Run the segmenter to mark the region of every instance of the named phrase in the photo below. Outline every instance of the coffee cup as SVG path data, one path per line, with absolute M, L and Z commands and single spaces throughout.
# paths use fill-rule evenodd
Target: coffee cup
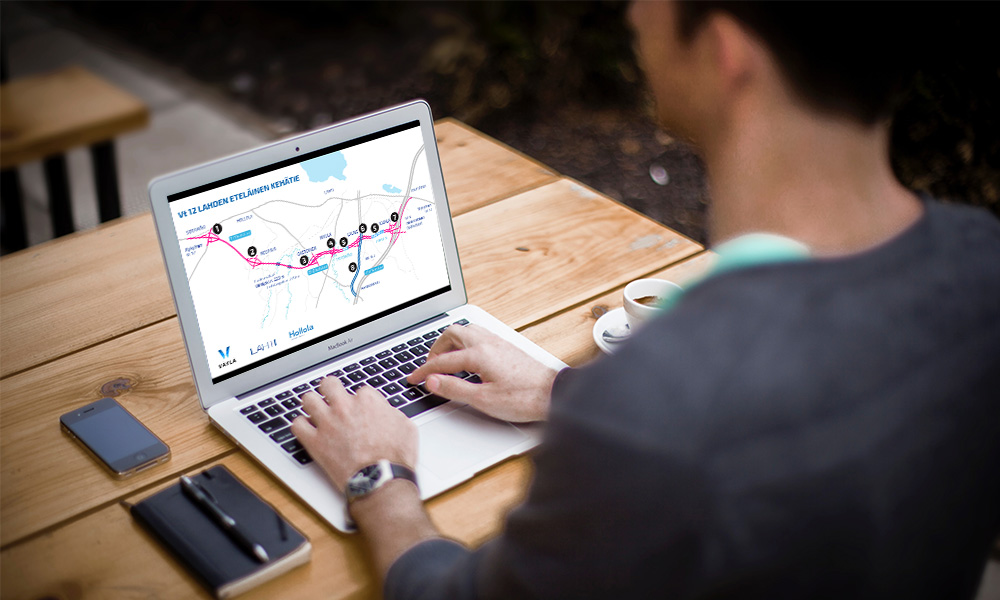
M 638 279 L 626 285 L 623 295 L 623 302 L 626 316 L 629 327 L 633 332 L 644 323 L 661 312 L 664 306 L 672 302 L 676 296 L 681 293 L 682 288 L 673 282 L 660 279 Z

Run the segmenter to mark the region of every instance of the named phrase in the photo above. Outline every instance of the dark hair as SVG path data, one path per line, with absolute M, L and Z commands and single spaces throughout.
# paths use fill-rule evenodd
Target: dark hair
M 681 38 L 689 41 L 711 14 L 720 11 L 728 13 L 758 35 L 771 52 L 793 90 L 806 103 L 819 110 L 851 117 L 865 124 L 872 124 L 891 115 L 918 66 L 921 46 L 928 38 L 924 36 L 927 10 L 912 3 L 888 5 L 857 2 L 778 2 L 698 1 L 682 0 L 679 5 L 678 25 Z

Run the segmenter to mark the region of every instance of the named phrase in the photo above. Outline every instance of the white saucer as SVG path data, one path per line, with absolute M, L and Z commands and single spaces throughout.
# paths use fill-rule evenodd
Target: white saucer
M 606 354 L 612 354 L 616 346 L 621 344 L 609 344 L 603 340 L 602 336 L 605 330 L 619 328 L 625 326 L 627 322 L 626 315 L 623 306 L 606 313 L 599 318 L 594 325 L 593 330 L 593 339 L 598 348 Z

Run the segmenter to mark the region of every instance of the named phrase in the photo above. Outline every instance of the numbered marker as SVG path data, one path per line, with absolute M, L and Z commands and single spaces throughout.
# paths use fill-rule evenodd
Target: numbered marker
M 247 255 L 252 258 L 256 256 L 257 254 L 257 250 L 255 246 L 250 246 L 247 251 Z
M 346 237 L 341 237 L 339 241 L 341 247 L 346 247 L 348 244 L 348 238 Z
M 306 255 L 301 255 L 299 259 L 300 264 L 303 266 L 307 265 L 309 262 L 309 257 Z
M 332 238 L 328 238 L 326 244 L 328 248 L 333 248 L 335 245 L 335 240 L 331 237 Z
M 377 233 L 379 229 L 379 227 L 378 223 L 373 223 L 371 229 L 373 234 Z
M 218 223 L 217 223 L 213 225 L 212 230 L 216 235 L 220 234 L 222 230 L 222 225 Z
M 398 213 L 396 212 L 392 212 L 390 218 L 392 222 L 397 222 L 399 217 Z
M 367 228 L 366 224 L 363 223 L 359 225 L 359 232 L 362 234 L 366 233 L 367 229 Z
M 357 265 L 355 262 L 351 262 L 348 267 L 350 272 L 353 273 L 357 271 Z

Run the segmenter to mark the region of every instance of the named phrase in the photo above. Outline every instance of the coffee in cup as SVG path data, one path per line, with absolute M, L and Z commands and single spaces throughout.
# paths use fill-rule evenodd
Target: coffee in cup
M 666 304 L 682 291 L 681 287 L 672 282 L 660 279 L 640 279 L 631 282 L 626 286 L 623 295 L 623 303 L 629 328 L 633 332 L 644 323 L 659 313 Z

